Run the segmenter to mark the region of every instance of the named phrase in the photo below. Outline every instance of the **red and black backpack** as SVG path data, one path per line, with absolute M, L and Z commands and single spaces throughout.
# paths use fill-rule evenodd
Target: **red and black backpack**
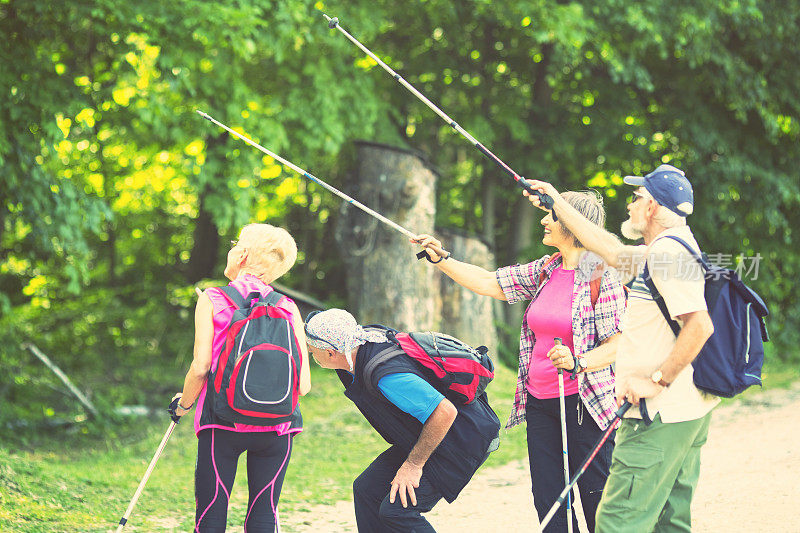
M 285 297 L 274 290 L 265 296 L 258 292 L 252 292 L 245 298 L 232 286 L 218 288 L 228 301 L 236 308 L 229 324 L 224 345 L 219 357 L 216 369 L 210 374 L 208 392 L 214 414 L 227 421 L 252 425 L 269 426 L 289 421 L 297 405 L 302 357 L 291 320 L 291 314 L 277 305 Z
M 417 332 L 401 333 L 386 327 L 377 325 L 365 327 L 385 330 L 389 341 L 394 345 L 376 354 L 366 365 L 364 371 L 364 379 L 368 389 L 379 396 L 371 375 L 381 363 L 398 356 L 408 356 L 424 369 L 424 373 L 431 378 L 429 382 L 449 399 L 460 404 L 469 404 L 482 395 L 494 376 L 494 366 L 485 346 L 475 348 L 452 336 L 437 332 Z

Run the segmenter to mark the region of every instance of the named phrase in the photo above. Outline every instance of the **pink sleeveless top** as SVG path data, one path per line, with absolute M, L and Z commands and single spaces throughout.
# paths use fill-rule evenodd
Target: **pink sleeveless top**
M 212 288 L 205 291 L 213 305 L 213 326 L 214 330 L 212 348 L 212 356 L 211 371 L 216 370 L 219 357 L 224 345 L 227 329 L 235 309 L 217 288 Z M 201 424 L 200 422 L 208 384 L 208 380 L 204 384 L 199 395 L 195 409 L 194 425 L 196 434 L 205 429 L 214 428 L 238 432 L 275 432 L 279 435 L 300 432 L 303 428 L 291 428 L 291 422 L 286 422 L 273 426 L 259 426 L 237 423 L 233 427 L 214 424 Z M 272 292 L 273 288 L 252 274 L 246 274 L 228 284 L 235 288 L 244 297 L 253 292 L 259 292 L 264 295 Z M 279 302 L 278 306 L 291 314 L 288 297 Z
M 526 387 L 529 393 L 536 399 L 559 398 L 558 372 L 546 354 L 555 346 L 554 337 L 561 337 L 563 342 L 574 354 L 574 345 L 572 325 L 572 314 L 573 292 L 575 271 L 558 267 L 552 273 L 550 278 L 529 307 L 526 316 L 527 322 L 536 339 L 529 365 Z M 565 371 L 564 388 L 565 396 L 578 393 L 578 379 L 569 379 L 569 373 Z

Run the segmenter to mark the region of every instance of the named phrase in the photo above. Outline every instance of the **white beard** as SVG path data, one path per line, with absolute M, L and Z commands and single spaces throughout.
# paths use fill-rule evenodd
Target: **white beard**
M 622 223 L 621 228 L 621 232 L 624 237 L 631 240 L 637 240 L 642 238 L 645 224 L 635 224 L 631 219 L 627 219 Z

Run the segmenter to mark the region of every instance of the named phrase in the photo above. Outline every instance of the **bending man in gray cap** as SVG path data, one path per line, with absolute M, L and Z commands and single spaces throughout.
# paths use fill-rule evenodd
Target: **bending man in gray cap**
M 500 423 L 483 395 L 465 406 L 452 403 L 439 392 L 410 357 L 375 358 L 392 345 L 385 330 L 361 327 L 349 312 L 339 309 L 332 309 L 308 316 L 306 332 L 310 355 L 324 368 L 335 369 L 345 388 L 344 394 L 352 401 L 373 427 L 391 446 L 377 457 L 353 483 L 354 503 L 358 531 L 362 533 L 381 532 L 434 532 L 433 528 L 421 514 L 431 510 L 440 499 L 452 502 L 496 446 Z
M 706 441 L 712 408 L 720 401 L 698 390 L 693 384 L 691 363 L 714 330 L 705 304 L 703 270 L 678 239 L 700 251 L 686 220 L 693 210 L 693 188 L 682 171 L 670 165 L 662 165 L 645 176 L 626 176 L 625 183 L 636 187 L 627 206 L 629 217 L 621 227 L 625 238 L 645 240 L 642 246 L 625 246 L 612 234 L 589 222 L 567 203 L 549 183 L 530 181 L 534 188 L 551 196 L 555 201 L 553 209 L 559 219 L 585 246 L 634 279 L 622 325 L 616 361 L 617 399 L 620 404 L 626 399 L 637 405 L 645 398 L 646 413 L 630 409 L 618 431 L 609 475 L 596 516 L 596 532 L 691 531 L 690 503 L 699 477 L 701 447 Z M 653 297 L 661 294 L 669 315 L 681 325 L 677 339 Z M 652 419 L 650 426 L 641 420 L 644 415 Z M 539 206 L 538 198 L 530 197 L 532 204 Z

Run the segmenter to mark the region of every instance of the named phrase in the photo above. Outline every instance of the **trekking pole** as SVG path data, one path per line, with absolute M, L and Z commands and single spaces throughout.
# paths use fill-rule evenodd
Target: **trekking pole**
M 146 471 L 128 507 L 120 521 L 116 533 L 120 533 L 125 526 L 131 513 L 139 498 L 149 477 L 151 474 L 177 423 L 176 421 L 172 421 L 165 434 Z
M 318 184 L 339 197 L 401 233 L 412 240 L 416 240 L 416 235 L 410 231 L 373 210 L 323 181 L 301 168 L 243 135 L 216 120 L 204 112 L 196 110 L 199 115 L 227 131 L 231 134 L 283 164 L 302 176 Z M 421 259 L 424 253 L 426 258 L 427 256 L 423 250 L 416 256 Z
M 592 449 L 567 485 L 562 491 L 555 503 L 554 503 L 541 523 L 541 528 L 544 529 L 547 525 L 568 494 L 581 476 L 586 470 L 600 449 L 613 431 L 617 427 L 626 411 L 631 407 L 631 402 L 625 401 L 615 413 L 615 417 L 608 427 L 595 444 L 594 448 Z
M 564 384 L 563 369 L 559 368 L 558 373 L 559 401 L 560 408 L 561 428 L 563 463 L 565 485 L 569 484 L 569 465 L 568 454 L 567 433 L 566 418 L 565 399 Z M 568 492 L 566 509 L 568 533 L 573 533 L 571 494 Z M 562 339 L 557 336 L 554 340 L 555 345 L 558 346 L 562 344 Z
M 465 130 L 402 77 L 361 43 L 340 26 L 337 17 L 332 18 L 323 13 L 323 15 L 328 22 L 329 28 L 338 30 L 349 40 L 371 58 L 396 80 L 432 110 L 450 126 L 465 138 L 485 156 L 493 162 L 512 178 L 522 188 L 530 194 L 538 196 L 542 207 L 551 211 L 553 221 L 558 219 L 552 210 L 553 200 L 550 196 L 533 189 L 522 176 L 517 173 Z

